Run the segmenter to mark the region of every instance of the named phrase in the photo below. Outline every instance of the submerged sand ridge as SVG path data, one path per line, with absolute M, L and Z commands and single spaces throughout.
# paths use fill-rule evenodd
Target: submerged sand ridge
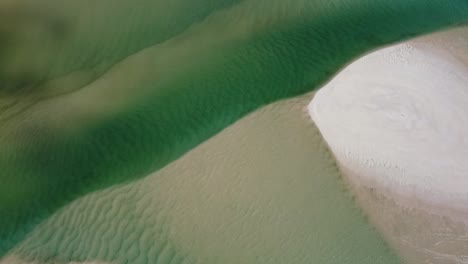
M 248 264 L 303 264 L 307 263 L 386 264 L 400 264 L 399 259 L 363 215 L 346 190 L 334 159 L 315 125 L 310 120 L 306 107 L 312 96 L 306 95 L 301 97 L 274 103 L 244 118 L 163 169 L 135 182 L 89 194 L 68 205 L 40 225 L 2 260 L 0 264 L 38 264 L 61 263 L 66 264 L 121 263 Z
M 414 1 L 398 0 L 355 1 L 268 0 L 137 1 L 138 3 L 127 1 L 76 2 L 49 0 L 61 23 L 61 38 L 55 38 L 56 27 L 49 27 L 46 19 L 37 29 L 51 34 L 30 34 L 15 27 L 11 43 L 2 48 L 0 71 L 12 85 L 25 78 L 35 81 L 52 79 L 53 85 L 38 89 L 40 102 L 17 115 L 6 126 L 0 125 L 0 216 L 0 256 L 28 237 L 31 231 L 62 207 L 80 197 L 98 190 L 104 190 L 125 182 L 129 184 L 175 161 L 188 151 L 254 110 L 277 100 L 302 94 L 321 84 L 351 59 L 373 48 L 466 21 L 468 14 L 468 2 L 464 0 L 422 0 Z M 368 253 L 379 254 L 372 246 L 359 247 L 364 256 L 356 256 L 357 240 L 374 245 L 373 240 L 349 238 L 351 245 L 336 246 L 349 231 L 332 236 L 328 247 L 336 263 L 353 263 L 343 253 L 349 253 L 360 264 L 365 260 L 375 264 L 377 260 Z M 145 252 L 149 248 L 128 246 L 139 235 L 147 239 L 151 234 L 145 225 L 138 231 L 126 226 L 121 214 L 101 225 L 89 224 L 104 232 L 111 223 L 130 233 L 123 236 L 126 250 L 121 263 L 132 263 L 135 251 Z M 228 245 L 232 238 L 220 239 L 208 226 L 200 235 L 199 250 L 215 258 L 213 263 L 225 263 L 216 259 L 217 250 L 210 250 L 212 245 L 226 246 L 228 254 L 245 255 L 250 246 L 241 240 L 237 253 Z M 60 253 L 87 261 L 89 255 L 101 257 L 87 242 L 82 250 L 63 242 L 64 235 L 55 237 L 48 256 L 37 253 L 47 261 Z M 172 253 L 164 236 L 158 233 L 161 242 L 149 254 L 163 260 Z M 332 220 L 343 220 L 345 229 L 362 234 L 344 217 L 328 217 L 320 211 L 326 225 Z M 179 219 L 189 235 L 198 227 L 181 215 Z M 275 244 L 299 261 L 310 262 L 293 253 L 296 247 Z M 89 232 L 107 247 L 109 233 Z M 229 229 L 232 218 L 226 217 L 226 222 L 215 225 L 221 232 Z M 268 247 L 282 239 L 270 239 L 252 240 Z M 313 228 L 329 235 L 337 229 L 323 228 L 319 222 Z M 82 235 L 82 231 L 71 227 L 71 233 L 63 233 L 74 239 Z M 100 261 L 112 262 L 111 255 L 104 251 Z M 271 264 L 270 255 L 260 247 L 266 263 Z M 327 253 L 321 242 L 315 249 L 320 253 Z M 176 232 L 188 245 L 194 241 Z M 103 206 L 107 208 L 118 199 L 109 199 Z M 276 208 L 277 204 L 265 199 L 265 204 Z M 67 223 L 73 226 L 74 222 L 69 218 L 58 224 Z M 259 255 L 255 252 L 251 256 L 254 264 Z M 31 248 L 37 248 L 45 243 L 35 242 Z M 201 217 L 222 215 L 210 212 Z M 314 185 L 321 190 L 327 190 L 324 185 Z M 119 192 L 118 197 L 127 200 L 127 196 Z M 256 214 L 271 223 L 271 218 Z M 169 187 L 179 189 L 179 182 Z M 112 208 L 122 208 L 121 201 Z M 130 213 L 131 223 L 137 221 Z M 214 240 L 206 239 L 211 232 Z M 56 233 L 53 227 L 45 231 Z M 270 250 L 281 255 L 282 250 Z M 142 264 L 146 255 L 140 254 Z M 282 162 L 290 162 L 285 155 Z M 328 202 L 323 204 L 334 210 Z M 194 257 L 206 255 L 193 253 Z M 300 226 L 291 222 L 291 227 Z M 184 257 L 178 250 L 177 256 Z
M 350 183 L 358 201 L 370 217 L 372 221 L 409 263 L 468 263 L 468 87 L 468 40 L 467 29 L 457 29 L 447 32 L 439 33 L 378 51 L 359 59 L 344 70 L 322 89 L 318 93 L 309 107 L 309 111 L 335 155 L 346 179 Z

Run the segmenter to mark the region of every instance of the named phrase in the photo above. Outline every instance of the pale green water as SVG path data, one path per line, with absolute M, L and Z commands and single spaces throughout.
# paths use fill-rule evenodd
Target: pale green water
M 301 94 L 312 89 L 326 80 L 352 58 L 379 46 L 466 21 L 468 17 L 468 0 L 424 1 L 332 1 L 279 0 L 211 1 L 102 1 L 98 3 L 49 0 L 37 14 L 27 0 L 19 4 L 0 3 L 1 13 L 16 14 L 7 19 L 25 21 L 16 27 L 0 28 L 0 34 L 10 41 L 1 44 L 0 76 L 3 85 L 1 93 L 0 160 L 0 255 L 25 238 L 30 231 L 59 208 L 84 194 L 120 183 L 139 179 L 160 168 L 249 112 L 276 100 Z M 335 194 L 348 204 L 349 215 L 339 216 L 348 221 L 354 221 L 367 231 L 348 241 L 360 241 L 363 234 L 370 232 L 363 240 L 365 251 L 380 257 L 380 263 L 393 263 L 393 258 L 374 234 L 367 229 L 366 222 L 352 206 L 351 199 L 336 184 L 322 189 Z M 89 258 L 112 262 L 112 254 L 101 248 L 88 247 L 81 250 L 55 248 L 63 237 L 58 237 L 45 259 L 64 254 L 60 260 L 85 260 Z M 355 251 L 349 242 L 331 249 L 329 242 L 317 259 L 344 259 Z M 175 247 L 173 254 L 188 261 L 213 254 L 200 242 L 197 251 L 181 254 Z M 125 214 L 103 222 L 100 226 L 134 223 L 137 216 Z M 271 251 L 261 251 L 256 257 L 268 256 L 268 252 L 288 251 L 288 244 L 268 246 L 270 242 L 265 236 L 264 245 Z M 335 217 L 329 216 L 313 228 L 335 232 L 324 224 Z M 128 247 L 142 255 L 149 248 L 143 243 Z M 147 235 L 146 224 L 138 233 L 129 226 L 125 227 L 138 238 Z M 178 236 L 178 228 L 158 231 Z M 155 255 L 162 255 L 166 246 L 153 248 Z M 331 206 L 330 211 L 316 212 L 324 216 L 335 211 Z M 80 240 L 80 232 L 74 234 L 62 233 Z M 172 243 L 163 233 L 161 243 Z M 119 248 L 114 250 L 129 254 L 137 254 Z M 322 245 L 310 246 L 319 253 Z M 196 229 L 188 221 L 183 227 Z M 337 233 L 333 242 L 343 241 Z M 44 80 L 58 77 L 63 79 L 48 82 Z M 176 181 L 167 188 L 179 188 Z M 98 218 L 102 209 L 92 213 Z M 129 255 L 115 259 L 123 262 Z M 247 254 L 239 248 L 237 255 Z M 206 168 L 217 165 L 207 162 Z M 213 263 L 219 260 L 206 257 Z M 223 168 L 229 176 L 230 168 Z M 132 239 L 122 233 L 121 238 Z M 213 240 L 222 245 L 223 241 Z

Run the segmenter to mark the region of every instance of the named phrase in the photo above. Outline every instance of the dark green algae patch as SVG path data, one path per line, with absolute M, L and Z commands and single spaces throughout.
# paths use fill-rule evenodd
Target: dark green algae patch
M 142 1 L 122 1 L 86 6 L 75 3 L 68 5 L 50 0 L 54 12 L 45 15 L 56 16 L 64 23 L 63 34 L 37 35 L 24 33 L 22 28 L 17 31 L 4 33 L 12 42 L 1 46 L 0 76 L 2 80 L 0 109 L 13 115 L 0 114 L 0 257 L 20 241 L 38 224 L 61 207 L 85 194 L 114 185 L 133 181 L 161 168 L 255 109 L 278 100 L 299 95 L 319 87 L 351 60 L 373 49 L 422 34 L 461 24 L 468 20 L 468 0 L 447 0 L 337 1 L 276 0 L 212 1 Z M 8 88 L 30 77 L 33 89 L 24 94 Z M 24 101 L 31 102 L 19 112 L 14 109 Z M 54 82 L 68 77 L 68 82 Z

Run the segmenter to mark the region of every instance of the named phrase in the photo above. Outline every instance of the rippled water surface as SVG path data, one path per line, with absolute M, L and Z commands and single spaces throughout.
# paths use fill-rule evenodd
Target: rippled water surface
M 434 0 L 390 1 L 247 0 L 103 1 L 22 1 L 2 0 L 0 4 L 0 104 L 0 253 L 6 263 L 29 262 L 48 263 L 88 262 L 124 263 L 399 263 L 398 259 L 368 223 L 341 182 L 334 160 L 305 112 L 306 101 L 286 101 L 263 107 L 278 100 L 305 94 L 322 84 L 354 58 L 380 46 L 465 22 L 468 18 L 468 2 L 464 0 L 438 1 Z

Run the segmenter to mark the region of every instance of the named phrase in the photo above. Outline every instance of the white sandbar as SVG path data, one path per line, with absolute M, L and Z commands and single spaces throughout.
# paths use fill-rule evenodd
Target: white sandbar
M 319 128 L 334 154 L 361 205 L 374 223 L 410 263 L 468 263 L 468 55 L 468 29 L 458 29 L 436 34 L 374 52 L 352 63 L 317 93 L 309 107 L 310 115 Z

